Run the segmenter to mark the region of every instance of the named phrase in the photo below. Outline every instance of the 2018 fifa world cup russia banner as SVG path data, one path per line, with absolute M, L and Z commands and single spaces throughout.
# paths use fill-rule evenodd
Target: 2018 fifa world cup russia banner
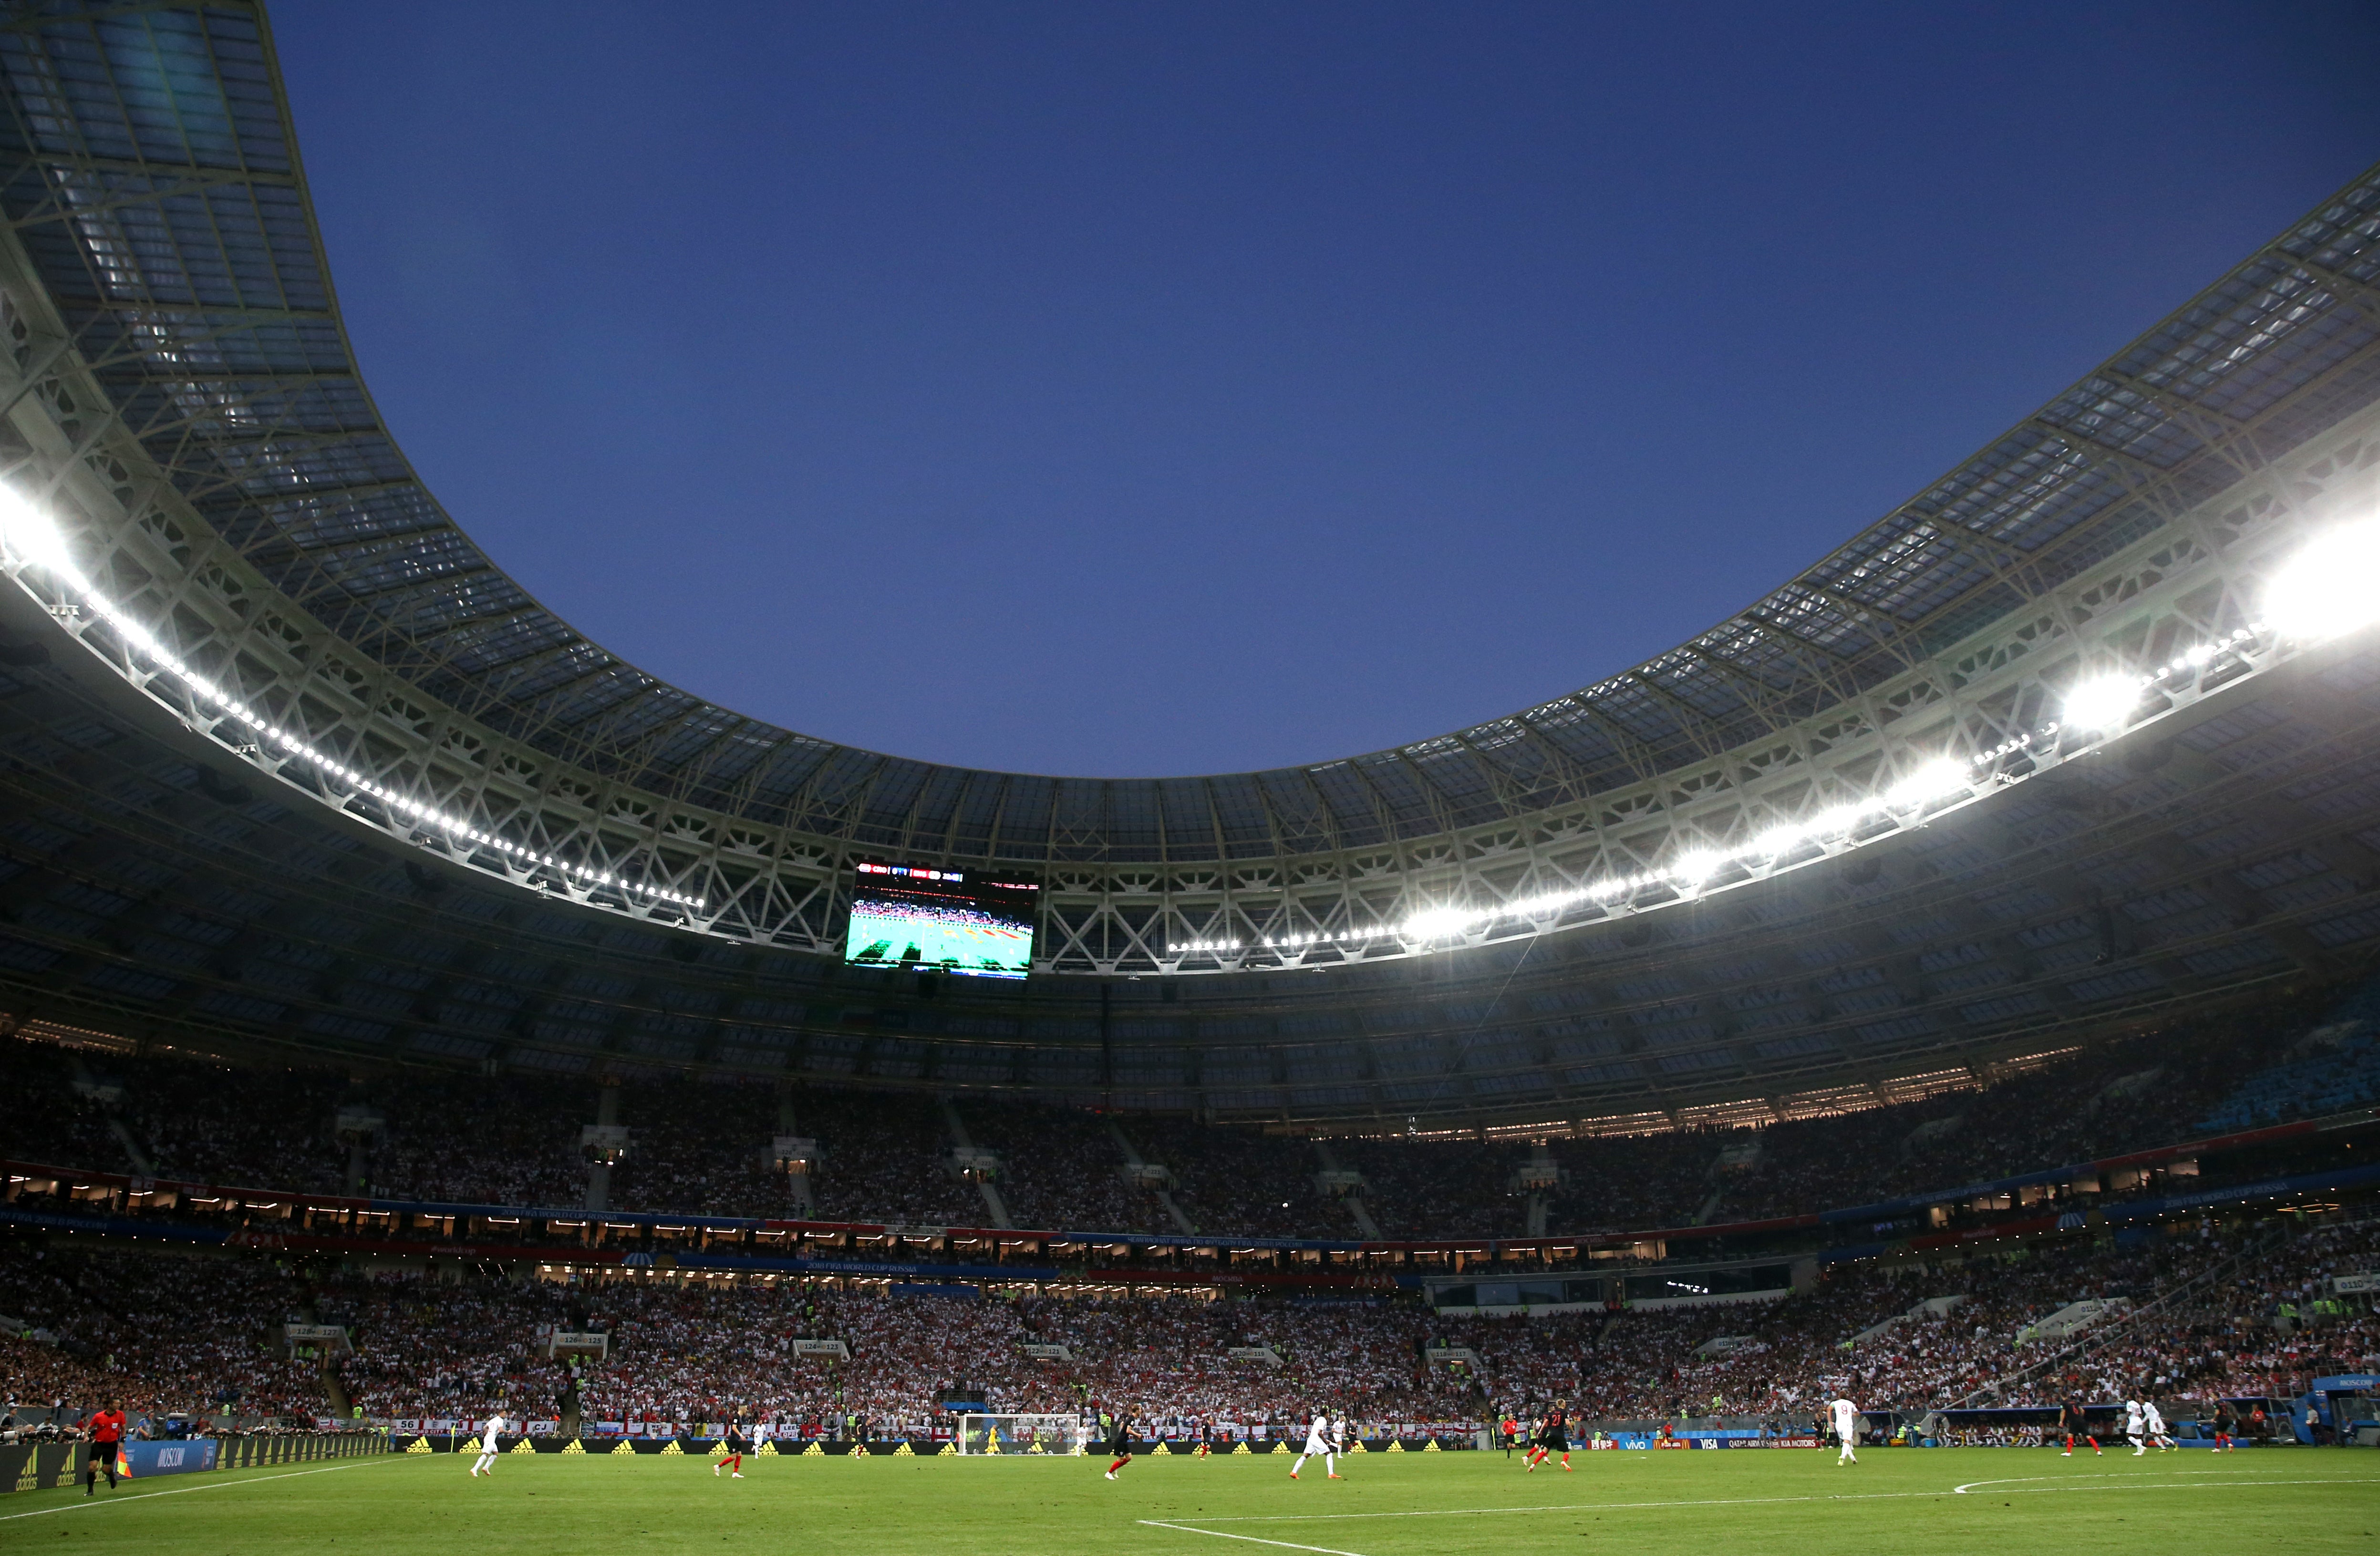
M 125 1474 L 135 1479 L 164 1475 L 210 1471 L 216 1467 L 219 1446 L 217 1440 L 202 1438 L 180 1441 L 130 1441 L 122 1445 L 120 1466 Z

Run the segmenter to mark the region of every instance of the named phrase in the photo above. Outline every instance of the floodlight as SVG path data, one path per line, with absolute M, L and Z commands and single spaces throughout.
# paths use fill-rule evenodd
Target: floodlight
M 1755 856 L 1774 858 L 1788 853 L 1806 841 L 1809 833 L 1801 826 L 1793 823 L 1782 823 L 1765 830 L 1755 838 L 1751 851 Z
M 1949 758 L 1937 758 L 1922 764 L 1888 790 L 1885 796 L 1888 804 L 1896 809 L 1914 807 L 1942 797 L 1968 786 L 1967 768 L 1962 764 Z
M 1673 879 L 1691 884 L 1704 881 L 1718 872 L 1725 862 L 1727 857 L 1718 851 L 1708 849 L 1696 849 L 1681 856 L 1669 872 Z
M 2267 584 L 2265 597 L 2266 615 L 2284 635 L 2303 640 L 2340 636 L 2380 619 L 2380 520 L 2368 520 L 2334 529 L 2310 541 L 2275 573 Z
M 9 483 L 0 482 L 0 540 L 4 540 L 8 550 L 23 560 L 62 574 L 74 573 L 73 562 L 62 534 L 45 514 Z
M 1857 804 L 1846 803 L 1828 808 L 1813 818 L 1807 830 L 1814 835 L 1828 836 L 1848 833 L 1856 829 L 1867 814 L 1867 808 Z
M 2068 690 L 2061 699 L 2061 712 L 2066 725 L 2084 730 L 2120 731 L 2143 699 L 2143 684 L 2136 675 L 2110 674 L 2082 681 Z
M 1403 932 L 1412 939 L 1431 940 L 1460 934 L 1476 916 L 1455 907 L 1438 907 L 1420 911 L 1408 918 L 1402 925 Z

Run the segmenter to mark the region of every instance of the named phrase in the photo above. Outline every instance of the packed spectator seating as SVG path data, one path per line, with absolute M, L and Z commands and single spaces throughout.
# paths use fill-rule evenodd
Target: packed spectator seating
M 1563 1172 L 1560 1188 L 1550 1197 L 1548 1229 L 1559 1233 L 1694 1225 L 1714 1188 L 1711 1172 L 1722 1149 L 1741 1137 L 1742 1131 L 1684 1129 L 1661 1134 L 1555 1142 L 1551 1152 Z M 1748 1219 L 1728 1214 L 1718 1219 Z
M 588 1319 L 558 1288 L 488 1282 L 455 1283 L 384 1274 L 326 1282 L 322 1300 L 348 1318 L 357 1355 L 340 1360 L 335 1370 L 343 1401 L 371 1417 L 483 1416 L 495 1404 L 517 1418 L 558 1416 L 574 1380 L 569 1364 L 541 1356 L 538 1335 L 543 1328 Z
M 1125 1128 L 1144 1159 L 1165 1165 L 1177 1178 L 1173 1197 L 1201 1232 L 1274 1237 L 1347 1238 L 1354 1234 L 1348 1215 L 1318 1190 L 1315 1179 L 1320 1164 L 1310 1143 L 1244 1130 L 1206 1127 L 1183 1119 L 1148 1117 L 1128 1121 Z
M 531 1080 L 498 1090 L 456 1084 L 439 1078 L 407 1076 L 369 1088 L 358 1100 L 379 1111 L 388 1123 L 387 1134 L 368 1149 L 368 1183 L 381 1197 L 491 1204 L 567 1206 L 584 1202 L 585 1168 L 574 1158 L 578 1120 L 586 1116 L 585 1089 Z M 229 1181 L 273 1183 L 252 1176 Z
M 665 1211 L 759 1218 L 784 1217 L 795 1213 L 786 1177 L 769 1160 L 769 1145 L 779 1133 L 780 1100 L 771 1088 L 757 1084 L 731 1085 L 699 1082 L 674 1076 L 644 1076 L 618 1088 L 619 1120 L 632 1130 L 631 1150 L 611 1171 L 608 1205 Z M 576 1112 L 561 1123 L 574 1143 L 580 1126 L 595 1116 L 591 1088 L 577 1085 L 569 1089 Z M 584 1192 L 583 1179 L 566 1203 L 576 1202 Z
M 1526 1150 L 1470 1141 L 1418 1143 L 1402 1139 L 1335 1141 L 1331 1148 L 1342 1166 L 1363 1173 L 1362 1202 L 1385 1236 L 1395 1239 L 1425 1238 L 1439 1234 L 1435 1229 L 1455 1227 L 1475 1234 L 1513 1237 L 1526 1231 L 1527 1197 L 1509 1187 Z
M 2168 1400 L 2297 1393 L 2321 1371 L 2356 1371 L 2380 1361 L 2380 1322 L 2368 1314 L 2344 1318 L 2313 1339 L 2270 1325 L 2325 1273 L 2380 1263 L 2380 1225 L 2318 1230 L 2284 1238 L 2202 1229 L 2191 1236 L 2143 1238 L 2129 1247 L 2104 1246 L 2095 1239 L 1939 1269 L 1857 1267 L 1839 1271 L 1816 1292 L 1780 1303 L 1746 1324 L 1742 1311 L 1684 1308 L 1617 1317 L 1604 1330 L 1581 1392 L 1590 1414 L 1635 1417 L 1808 1413 L 1816 1393 L 1844 1392 L 1866 1408 L 1913 1412 L 1962 1404 L 2042 1404 L 2070 1395 L 2094 1403 L 2153 1394 Z M 2026 1335 L 2067 1303 L 2117 1298 L 2143 1310 L 2139 1320 L 2112 1318 L 2066 1343 Z M 1722 1355 L 1697 1355 L 1723 1334 L 1744 1337 Z M 1900 1314 L 1905 1319 L 1853 1346 L 1843 1343 Z M 1950 1297 L 1941 1312 L 1924 1311 L 1930 1299 Z
M 318 1415 L 327 1403 L 319 1363 L 290 1359 L 274 1342 L 282 1322 L 312 1320 L 308 1289 L 260 1258 L 215 1260 L 55 1251 L 19 1240 L 0 1240 L 0 1305 L 29 1328 L 0 1349 L 0 1373 L 9 1400 L 57 1399 L 84 1407 L 119 1398 L 127 1411 L 159 1415 L 170 1410 L 246 1416 Z
M 2161 1397 L 2175 1416 L 2215 1396 L 2295 1396 L 2313 1376 L 2380 1367 L 2380 1317 L 2322 1295 L 2325 1276 L 2380 1268 L 2380 1221 L 2300 1227 L 2282 1222 L 2180 1224 L 2112 1237 L 2090 1233 L 1971 1257 L 1840 1265 L 1811 1288 L 1778 1302 L 1558 1311 L 1525 1319 L 1438 1313 L 1406 1296 L 1237 1301 L 901 1295 L 787 1280 L 682 1280 L 630 1273 L 579 1284 L 290 1265 L 261 1253 L 207 1256 L 63 1247 L 26 1238 L 0 1239 L 0 1299 L 31 1331 L 0 1343 L 0 1387 L 13 1399 L 80 1403 L 117 1396 L 138 1413 L 304 1415 L 347 1406 L 372 1419 L 471 1418 L 499 1402 L 509 1415 L 619 1422 L 688 1423 L 758 1416 L 791 1428 L 860 1419 L 883 1435 L 926 1430 L 946 1384 L 972 1382 L 994 1410 L 1063 1413 L 1092 1405 L 1159 1423 L 1287 1421 L 1327 1403 L 1365 1421 L 1467 1420 L 1567 1398 L 1583 1417 L 1615 1424 L 1726 1417 L 1805 1420 L 1818 1400 L 1844 1392 L 1875 1411 Z M 286 1356 L 278 1326 L 289 1320 L 347 1325 L 356 1351 L 324 1362 Z M 578 1363 L 546 1358 L 540 1335 L 552 1326 L 608 1331 L 610 1357 Z M 2095 1327 L 2043 1337 L 2042 1320 L 2075 1301 L 2108 1303 Z M 1469 1348 L 1479 1366 L 1458 1372 L 1425 1359 L 1432 1344 Z M 848 1361 L 795 1353 L 797 1337 L 844 1341 Z M 1071 1360 L 1028 1358 L 1024 1344 L 1064 1345 Z M 1245 1347 L 1268 1347 L 1280 1361 L 1232 1359 Z
M 2296 1116 L 2315 1116 L 2380 1102 L 2380 980 L 2374 980 L 2323 1015 L 2320 1024 L 2289 1048 L 2286 1061 L 2252 1075 L 2212 1109 L 2199 1126 L 2210 1134 L 2246 1129 Z
M 1127 1185 L 1123 1148 L 1108 1118 L 1082 1111 L 1020 1102 L 997 1102 L 969 1099 L 954 1105 L 973 1145 L 997 1152 L 1001 1161 L 996 1187 L 1014 1225 L 1086 1231 L 1170 1233 L 1179 1230 L 1154 1193 Z
M 1719 1221 L 1798 1213 L 1818 1204 L 1847 1205 L 1876 1201 L 2177 1143 L 2203 1137 L 2206 1109 L 2247 1070 L 2275 1057 L 2338 998 L 2329 992 L 2255 1011 L 2207 1017 L 2108 1043 L 1975 1092 L 1953 1092 L 1918 1103 L 1779 1125 L 1763 1131 L 1761 1165 L 1728 1193 Z
M 641 1073 L 617 1078 L 611 1096 L 631 1143 L 610 1174 L 607 1209 L 791 1219 L 802 1201 L 770 1156 L 778 1134 L 815 1139 L 821 1149 L 805 1185 L 813 1220 L 963 1226 L 992 1225 L 996 1212 L 953 1157 L 962 1137 L 999 1158 L 995 1187 L 1012 1225 L 1050 1231 L 1177 1233 L 1241 1237 L 1355 1238 L 1367 1219 L 1389 1239 L 1524 1234 L 1534 1200 L 1552 1235 L 1757 1221 L 1925 1193 L 2185 1141 L 2207 1131 L 2318 1112 L 2380 1088 L 2380 1049 L 2368 1029 L 2380 994 L 2370 984 L 2192 1020 L 2039 1060 L 1979 1088 L 1957 1075 L 1925 1100 L 1739 1129 L 1690 1129 L 1548 1141 L 1560 1183 L 1536 1191 L 1515 1183 L 1531 1144 L 1387 1137 L 1316 1142 L 1172 1117 L 1109 1118 L 1086 1110 L 1024 1101 L 834 1090 Z M 529 1075 L 372 1074 L 228 1064 L 182 1054 L 94 1054 L 18 1039 L 6 1044 L 16 1084 L 0 1101 L 0 1158 L 185 1180 L 320 1193 L 355 1193 L 354 1161 L 372 1195 L 387 1200 L 576 1208 L 589 1192 L 579 1132 L 601 1109 L 595 1081 Z M 1170 1173 L 1172 1208 L 1124 1173 L 1133 1153 Z M 344 1108 L 379 1121 L 361 1142 L 341 1138 L 335 1121 Z
M 924 1097 L 857 1094 L 805 1100 L 800 1112 L 807 1134 L 820 1141 L 824 1155 L 814 1184 L 820 1217 L 828 1220 L 982 1226 L 990 1216 L 976 1186 L 959 1178 L 947 1162 L 953 1144 L 935 1101 Z

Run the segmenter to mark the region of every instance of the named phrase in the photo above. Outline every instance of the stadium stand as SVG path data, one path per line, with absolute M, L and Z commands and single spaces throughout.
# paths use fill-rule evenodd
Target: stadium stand
M 1312 1239 L 1521 1237 L 1756 1222 L 1937 1192 L 2364 1104 L 2372 1046 L 2357 1024 L 2374 987 L 2362 983 L 2167 1026 L 2078 1050 L 1935 1079 L 1944 1090 L 1889 1105 L 1866 1091 L 1836 1114 L 1746 1127 L 1528 1142 L 1382 1137 L 1312 1141 L 1162 1117 L 1119 1118 L 1043 1103 L 846 1092 L 645 1076 L 617 1088 L 629 1143 L 610 1178 L 606 1210 L 893 1224 Z M 302 1193 L 352 1193 L 347 1163 L 362 1160 L 371 1195 L 391 1201 L 538 1208 L 585 1207 L 589 1183 L 578 1136 L 601 1107 L 596 1088 L 534 1076 L 338 1076 L 312 1070 L 228 1065 L 176 1054 L 94 1054 L 21 1037 L 8 1045 L 19 1086 L 0 1110 L 0 1159 Z M 819 1144 L 805 1212 L 769 1152 L 787 1116 Z M 377 1126 L 359 1149 L 339 1139 L 341 1109 L 364 1109 Z M 1557 1175 L 1542 1191 L 1524 1186 L 1535 1161 Z M 1542 1223 L 1532 1229 L 1530 1199 L 1542 1194 Z M 990 1180 L 992 1200 L 962 1170 Z
M 1094 1404 L 1156 1420 L 1287 1421 L 1326 1400 L 1372 1422 L 1483 1420 L 1495 1404 L 1572 1399 L 1587 1416 L 1616 1425 L 1804 1415 L 1823 1393 L 1848 1390 L 1876 1410 L 2049 1404 L 2070 1391 L 2098 1402 L 2148 1392 L 2168 1400 L 2293 1395 L 2313 1377 L 2380 1366 L 2380 1319 L 2350 1310 L 2317 1319 L 2325 1277 L 2380 1264 L 2380 1222 L 2202 1225 L 2136 1239 L 2081 1238 L 1973 1258 L 1849 1266 L 1782 1301 L 1496 1319 L 1370 1299 L 1330 1303 L 902 1296 L 832 1290 L 821 1283 L 624 1277 L 583 1285 L 293 1270 L 255 1255 L 215 1259 L 0 1243 L 0 1282 L 41 1336 L 0 1346 L 0 1379 L 12 1399 L 85 1399 L 119 1391 L 148 1413 L 310 1415 L 349 1404 L 377 1420 L 470 1417 L 494 1402 L 533 1418 L 686 1424 L 754 1415 L 796 1428 L 864 1416 L 880 1434 L 928 1432 L 946 1385 L 971 1380 L 997 1410 L 1068 1412 Z M 266 1337 L 283 1318 L 346 1324 L 356 1351 L 332 1364 L 287 1359 Z M 550 1327 L 608 1332 L 612 1355 L 578 1368 L 540 1354 Z M 2058 1342 L 2033 1336 L 2041 1320 L 2079 1299 L 2104 1304 L 2109 1319 Z M 795 1337 L 841 1340 L 848 1360 L 794 1354 Z M 1468 1350 L 1476 1361 L 1457 1371 L 1424 1359 L 1443 1346 Z M 1028 1357 L 1026 1344 L 1065 1347 L 1067 1360 Z M 1234 1360 L 1231 1353 L 1262 1348 L 1279 1360 Z
M 2251 1128 L 2258 1124 L 2341 1112 L 2380 1101 L 2380 1042 L 2374 1030 L 2380 1023 L 2380 979 L 2367 982 L 2323 1015 L 2313 1029 L 2289 1045 L 2290 1059 L 2251 1075 L 2207 1114 L 2198 1126 L 2209 1135 Z
M 104 1397 L 228 1423 L 321 1413 L 415 1430 L 503 1407 L 567 1430 L 760 1414 L 796 1430 L 929 1431 L 954 1392 L 999 1407 L 1277 1424 L 1328 1402 L 1368 1422 L 1460 1423 L 1564 1396 L 1607 1424 L 1797 1418 L 1830 1389 L 1907 1412 L 2133 1393 L 2289 1395 L 2320 1372 L 2374 1366 L 2374 946 L 2380 946 L 2380 654 L 2338 609 L 2280 610 L 2311 547 L 2366 534 L 2380 456 L 2380 168 L 2364 173 L 2032 415 L 1757 602 L 1666 654 L 1509 716 L 1394 748 L 1281 772 L 1120 781 L 973 772 L 850 749 L 721 710 L 613 658 L 534 602 L 445 514 L 381 422 L 340 324 L 262 16 L 244 0 L 194 7 L 31 7 L 0 35 L 0 1008 L 18 1032 L 0 1052 L 0 1388 L 53 1414 Z M 841 961 L 857 871 L 899 847 L 922 869 L 1015 870 L 1048 887 L 1021 984 Z M 554 1331 L 606 1336 L 602 1355 L 552 1354 Z

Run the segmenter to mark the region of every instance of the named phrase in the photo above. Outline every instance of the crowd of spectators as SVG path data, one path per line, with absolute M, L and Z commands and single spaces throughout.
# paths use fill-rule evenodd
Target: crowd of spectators
M 1332 1153 L 1342 1168 L 1363 1173 L 1362 1200 L 1382 1234 L 1392 1239 L 1424 1238 L 1436 1234 L 1431 1229 L 1459 1227 L 1468 1234 L 1517 1238 L 1527 1231 L 1528 1194 L 1514 1187 L 1514 1173 L 1526 1158 L 1526 1149 L 1472 1141 L 1418 1143 L 1396 1138 L 1331 1142 Z
M 1779 1125 L 1762 1131 L 1760 1162 L 1751 1173 L 1718 1179 L 1725 1191 L 1716 1220 L 1752 1220 L 1802 1212 L 1815 1206 L 1872 1202 L 2188 1141 L 2206 1133 L 2202 1122 L 2249 1072 L 2282 1057 L 2338 996 L 2331 991 L 2245 1012 L 2202 1018 L 2104 1044 L 1978 1090 L 1951 1092 L 1919 1102 Z
M 376 1417 L 450 1417 L 485 1415 L 492 1405 L 517 1418 L 559 1416 L 576 1376 L 569 1360 L 548 1357 L 541 1334 L 552 1328 L 572 1329 L 589 1320 L 588 1313 L 559 1288 L 493 1282 L 435 1282 L 395 1272 L 326 1282 L 325 1298 L 348 1319 L 355 1354 L 334 1359 L 340 1403 Z
M 2368 1370 L 2380 1361 L 2380 1320 L 2362 1308 L 2316 1316 L 2315 1288 L 2325 1275 L 2380 1266 L 2380 1222 L 2307 1231 L 2276 1240 L 2267 1231 L 2222 1233 L 2209 1223 L 2180 1236 L 2082 1240 L 1939 1265 L 1847 1266 L 1817 1288 L 1765 1308 L 1685 1308 L 1621 1314 L 1604 1321 L 1576 1386 L 1588 1414 L 1617 1417 L 1808 1415 L 1818 1399 L 1846 1393 L 1866 1409 L 1916 1412 L 1957 1406 L 2043 1405 L 2072 1397 L 2090 1403 L 2152 1396 L 2171 1400 L 2297 1395 L 2315 1375 Z M 2077 1303 L 2093 1318 L 2070 1335 L 2043 1334 L 2044 1320 Z
M 1200 1231 L 1255 1236 L 1345 1239 L 1356 1234 L 1349 1211 L 1317 1185 L 1320 1163 L 1310 1142 L 1240 1129 L 1206 1126 L 1182 1118 L 1145 1117 L 1127 1121 L 1125 1127 L 1145 1160 L 1164 1165 L 1177 1180 L 1172 1196 Z
M 0 1343 L 0 1386 L 12 1400 L 78 1404 L 119 1397 L 134 1412 L 272 1416 L 357 1411 L 374 1420 L 472 1419 L 494 1405 L 526 1418 L 666 1424 L 760 1417 L 792 1429 L 864 1423 L 883 1435 L 921 1432 L 961 1384 L 995 1411 L 1065 1414 L 1094 1407 L 1162 1424 L 1288 1422 L 1323 1404 L 1366 1421 L 1460 1421 L 1566 1398 L 1582 1418 L 1616 1423 L 1740 1417 L 1804 1421 L 1823 1400 L 1846 1393 L 1866 1409 L 1904 1411 L 2158 1397 L 2179 1416 L 2215 1396 L 2294 1397 L 2317 1375 L 2380 1368 L 2380 1323 L 2364 1298 L 2330 1297 L 2326 1277 L 2380 1268 L 2380 1221 L 2319 1226 L 2203 1222 L 2137 1234 L 2087 1234 L 1971 1257 L 1844 1265 L 1785 1300 L 1502 1317 L 1439 1313 L 1407 1296 L 1214 1301 L 898 1295 L 820 1282 L 677 1279 L 653 1272 L 573 1284 L 291 1264 L 265 1252 L 160 1254 L 0 1240 L 0 1304 L 22 1330 Z M 292 1322 L 344 1325 L 354 1352 L 292 1355 L 281 1326 Z M 608 1332 L 605 1358 L 550 1357 L 543 1337 L 552 1329 Z M 2070 1333 L 2045 1333 L 2045 1321 L 2084 1302 L 2093 1319 Z M 848 1356 L 805 1351 L 803 1340 L 841 1341 Z
M 1099 1232 L 1172 1233 L 1180 1230 L 1152 1189 L 1135 1187 L 1127 1181 L 1125 1149 L 1108 1117 L 1078 1110 L 1021 1102 L 961 1100 L 955 1105 L 973 1145 L 995 1152 L 1001 1161 L 996 1187 L 1014 1225 Z
M 0 1240 L 0 1308 L 23 1328 L 0 1349 L 0 1384 L 10 1400 L 56 1402 L 87 1410 L 96 1403 L 116 1399 L 129 1414 L 255 1416 L 317 1416 L 327 1403 L 319 1360 L 293 1357 L 281 1341 L 284 1323 L 314 1321 L 308 1288 L 268 1259 L 251 1257 L 212 1259 L 82 1254 Z
M 2112 1040 L 1924 1100 L 1744 1129 L 1685 1129 L 1546 1143 L 1381 1137 L 1317 1142 L 1172 1117 L 1111 1118 L 1087 1110 L 1024 1101 L 823 1089 L 646 1074 L 601 1088 L 587 1078 L 408 1073 L 350 1076 L 317 1069 L 234 1066 L 171 1052 L 103 1055 L 16 1039 L 5 1055 L 17 1082 L 0 1100 L 0 1157 L 208 1183 L 335 1194 L 367 1189 L 382 1199 L 542 1207 L 585 1205 L 589 1183 L 579 1132 L 601 1113 L 627 1127 L 629 1146 L 610 1173 L 607 1209 L 826 1220 L 982 1227 L 995 1213 L 954 1151 L 963 1139 L 997 1158 L 994 1185 L 1013 1226 L 1046 1231 L 1172 1233 L 1349 1239 L 1369 1222 L 1391 1238 L 1639 1230 L 1761 1220 L 1930 1192 L 2186 1141 L 2250 1076 L 2277 1074 L 2340 1003 L 2337 989 Z M 820 1148 L 799 1185 L 774 1161 L 771 1140 L 788 1133 Z M 1172 1207 L 1126 1171 L 1134 1155 L 1166 1173 Z M 1558 1183 L 1535 1188 L 1515 1176 L 1533 1161 L 1558 1169 Z
M 934 1225 L 981 1226 L 990 1220 L 989 1210 L 976 1185 L 959 1177 L 949 1161 L 953 1143 L 936 1101 L 926 1097 L 856 1093 L 831 1096 L 805 1094 L 799 1106 L 804 1137 L 817 1139 L 823 1153 L 811 1180 L 819 1217 L 823 1220 Z

